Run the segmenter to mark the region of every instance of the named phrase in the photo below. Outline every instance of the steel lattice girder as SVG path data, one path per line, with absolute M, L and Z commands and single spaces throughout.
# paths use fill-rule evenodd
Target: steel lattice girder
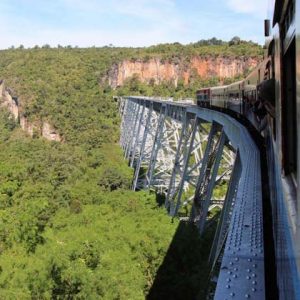
M 206 151 L 211 168 L 205 167 L 206 163 L 203 157 L 198 164 L 193 166 L 192 171 L 198 170 L 198 179 L 195 197 L 195 201 L 203 199 L 199 226 L 202 231 L 206 220 L 207 207 L 211 201 L 209 196 L 213 187 L 219 179 L 227 174 L 217 177 L 216 172 L 224 143 L 228 139 L 230 147 L 238 151 L 237 162 L 233 170 L 219 226 L 216 233 L 215 241 L 211 250 L 211 259 L 214 263 L 220 256 L 220 249 L 224 248 L 215 296 L 215 299 L 222 299 L 234 297 L 238 299 L 245 298 L 264 299 L 264 261 L 261 182 L 260 173 L 260 158 L 258 149 L 245 128 L 239 123 L 227 115 L 211 110 L 188 104 L 165 101 L 142 97 L 126 97 L 123 111 L 121 137 L 121 144 L 125 152 L 129 148 L 128 143 L 132 140 L 128 130 L 133 130 L 135 126 L 134 113 L 138 111 L 136 105 L 144 105 L 148 113 L 145 124 L 138 139 L 141 140 L 139 149 L 134 156 L 137 161 L 133 188 L 138 187 L 142 188 L 148 185 L 155 187 L 156 179 L 165 177 L 164 187 L 168 186 L 166 190 L 168 195 L 166 205 L 174 215 L 178 210 L 181 200 L 176 191 L 178 187 L 182 188 L 182 182 L 192 179 L 195 185 L 195 176 L 187 176 L 187 169 L 191 167 L 187 162 L 196 144 L 189 136 L 187 144 L 187 131 L 197 133 L 194 129 L 202 121 L 220 125 L 222 134 L 207 142 L 208 147 Z M 164 170 L 165 174 L 159 172 L 159 154 L 163 148 L 165 137 L 165 123 L 168 118 L 182 123 L 176 136 L 180 136 L 176 150 L 169 146 L 173 150 L 173 165 L 170 171 Z M 152 169 L 148 173 L 148 180 L 138 181 L 139 171 L 142 163 Z M 233 164 L 233 158 L 225 152 L 223 158 L 229 166 Z M 202 170 L 209 170 L 208 175 L 200 177 Z M 184 163 L 178 167 L 182 154 Z M 144 150 L 148 141 L 148 152 Z M 185 122 L 189 122 L 188 127 Z M 195 217 L 197 221 L 197 211 Z

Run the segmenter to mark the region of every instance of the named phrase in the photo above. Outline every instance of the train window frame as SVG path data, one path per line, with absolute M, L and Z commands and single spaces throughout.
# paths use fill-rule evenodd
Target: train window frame
M 285 12 L 284 17 L 281 24 L 281 29 L 283 40 L 283 52 L 285 53 L 288 49 L 290 45 L 291 44 L 296 31 L 295 12 L 295 0 L 290 0 L 288 4 L 287 5 Z
M 296 40 L 295 35 L 288 47 L 282 56 L 282 66 L 283 64 L 282 73 L 282 90 L 283 94 L 282 105 L 282 158 L 283 160 L 282 165 L 285 176 L 289 176 L 292 180 L 294 187 L 297 187 L 297 176 L 298 178 L 297 169 L 297 163 L 298 155 L 297 146 L 298 140 L 297 133 L 298 135 L 297 124 L 297 115 L 296 111 L 297 105 L 296 92 Z

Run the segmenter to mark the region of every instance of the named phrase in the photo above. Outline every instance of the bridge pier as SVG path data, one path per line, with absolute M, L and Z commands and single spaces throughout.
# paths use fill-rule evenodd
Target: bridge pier
M 148 168 L 146 175 L 146 187 L 149 188 L 151 187 L 153 179 L 153 176 L 154 170 L 156 166 L 157 156 L 160 149 L 162 145 L 162 141 L 164 133 L 165 121 L 167 110 L 166 112 L 167 108 L 166 107 L 162 105 L 157 124 L 153 143 Z
M 193 206 L 194 218 L 194 222 L 199 216 L 199 221 L 197 225 L 199 229 L 200 234 L 202 234 L 204 230 L 205 225 L 208 211 L 212 196 L 213 189 L 216 183 L 217 173 L 219 169 L 220 164 L 225 143 L 227 139 L 226 135 L 223 130 L 215 146 L 215 149 L 208 158 L 208 160 L 202 162 L 201 170 L 194 199 Z M 205 174 L 202 178 L 200 177 Z M 208 149 L 208 144 L 206 148 Z M 209 150 L 205 153 L 209 152 Z
M 142 166 L 142 164 L 147 157 L 149 150 L 147 151 L 149 147 L 145 147 L 147 146 L 147 140 L 148 134 L 151 140 L 151 135 L 148 133 L 150 132 L 152 128 L 152 124 L 151 120 L 153 112 L 153 107 L 150 103 L 150 106 L 147 111 L 147 114 L 145 119 L 145 123 L 140 125 L 142 126 L 143 125 L 144 127 L 140 148 L 138 152 L 138 156 L 136 165 L 135 170 L 133 181 L 132 189 L 135 190 L 139 188 L 141 189 L 144 188 L 144 184 L 140 182 L 139 181 L 140 170 Z
M 182 144 L 182 149 L 178 150 L 183 152 L 182 153 L 183 168 L 184 169 L 180 170 L 178 161 L 178 165 L 174 166 L 174 172 L 179 171 L 180 180 L 178 187 L 178 192 L 175 185 L 169 187 L 171 191 L 170 190 L 170 195 L 167 201 L 170 205 L 170 215 L 174 217 L 177 213 L 181 204 L 181 200 L 184 189 L 185 184 L 188 180 L 189 168 L 189 163 L 194 147 L 194 143 L 197 131 L 199 127 L 199 118 L 188 118 L 187 121 L 186 127 L 192 130 L 186 130 L 183 137 L 184 141 Z

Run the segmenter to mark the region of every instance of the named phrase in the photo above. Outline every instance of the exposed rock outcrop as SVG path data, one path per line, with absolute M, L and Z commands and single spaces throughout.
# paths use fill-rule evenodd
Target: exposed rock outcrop
M 48 140 L 61 142 L 62 138 L 59 134 L 48 121 L 44 120 L 40 120 L 32 122 L 28 120 L 28 118 L 23 115 L 21 106 L 19 102 L 18 98 L 12 96 L 12 92 L 9 89 L 5 88 L 4 82 L 0 80 L 0 107 L 5 107 L 11 113 L 15 120 L 18 120 L 22 129 L 26 132 L 32 137 L 37 134 L 43 137 Z
M 2 96 L 2 100 L 1 107 L 6 107 L 10 112 L 13 116 L 15 120 L 17 120 L 19 116 L 19 109 L 17 99 L 12 97 L 9 91 L 3 88 L 4 84 L 2 82 L 1 86 L 1 90 L 0 91 Z
M 42 130 L 41 135 L 48 140 L 61 142 L 62 140 L 62 139 L 55 129 L 47 122 L 44 121 L 42 125 Z
M 204 57 L 196 56 L 191 58 L 189 62 L 179 59 L 174 62 L 165 61 L 159 58 L 154 58 L 147 61 L 137 60 L 125 60 L 118 64 L 114 64 L 107 74 L 108 83 L 111 87 L 115 88 L 123 85 L 126 79 L 136 75 L 143 82 L 147 82 L 154 81 L 155 85 L 165 81 L 169 81 L 176 85 L 177 85 L 179 79 L 183 80 L 186 85 L 190 79 L 196 72 L 200 77 L 205 78 L 217 77 L 222 78 L 231 78 L 244 73 L 245 71 L 254 67 L 258 64 L 259 60 L 258 58 L 244 57 L 236 58 L 224 57 L 220 56 L 214 57 Z

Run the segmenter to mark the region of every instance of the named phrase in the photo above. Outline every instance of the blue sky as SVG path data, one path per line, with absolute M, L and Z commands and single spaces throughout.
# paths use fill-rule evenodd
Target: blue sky
M 0 0 L 0 48 L 2 49 L 22 44 L 26 47 L 47 44 L 54 46 L 58 44 L 84 47 L 93 46 L 102 46 L 112 44 L 116 46 L 145 46 L 168 42 L 179 42 L 184 44 L 213 37 L 229 40 L 234 36 L 239 36 L 243 39 L 263 43 L 263 20 L 267 14 L 267 0 L 134 0 Z

